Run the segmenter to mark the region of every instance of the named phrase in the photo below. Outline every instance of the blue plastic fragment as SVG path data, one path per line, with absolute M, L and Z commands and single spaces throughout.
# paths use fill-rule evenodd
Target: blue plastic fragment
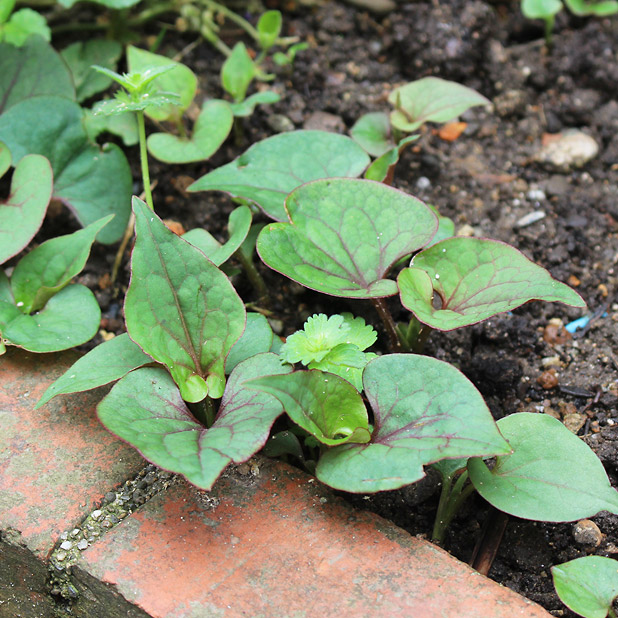
M 571 322 L 565 326 L 565 330 L 572 334 L 579 329 L 583 329 L 588 324 L 590 320 L 590 316 L 586 315 Z

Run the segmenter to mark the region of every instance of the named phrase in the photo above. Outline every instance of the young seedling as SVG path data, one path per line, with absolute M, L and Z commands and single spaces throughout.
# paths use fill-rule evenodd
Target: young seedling
M 618 561 L 607 557 L 599 556 L 585 556 L 551 568 L 555 588 L 558 595 L 564 604 L 576 613 L 586 618 L 617 618 L 613 606 L 613 602 L 618 595 Z
M 94 65 L 94 69 L 106 75 L 121 85 L 123 89 L 116 92 L 114 99 L 99 102 L 94 109 L 95 114 L 115 115 L 133 111 L 137 118 L 140 149 L 140 161 L 146 201 L 150 209 L 154 210 L 152 195 L 150 185 L 150 179 L 146 141 L 144 110 L 154 107 L 163 107 L 179 103 L 178 94 L 166 92 L 155 92 L 153 81 L 165 73 L 176 68 L 172 63 L 168 65 L 148 68 L 141 72 L 133 72 L 121 75 L 107 68 Z

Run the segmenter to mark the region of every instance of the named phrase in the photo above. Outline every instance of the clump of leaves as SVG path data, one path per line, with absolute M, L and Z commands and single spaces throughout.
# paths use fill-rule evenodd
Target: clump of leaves
M 280 354 L 283 361 L 294 364 L 299 362 L 311 369 L 317 369 L 338 375 L 352 383 L 358 391 L 362 390 L 362 373 L 365 366 L 376 354 L 363 352 L 376 342 L 377 332 L 361 318 L 348 313 L 328 317 L 324 314 L 316 314 L 308 319 L 302 330 L 290 335 L 281 349 Z
M 29 8 L 22 8 L 14 12 L 16 0 L 3 0 L 0 3 L 0 42 L 5 42 L 12 45 L 18 46 L 22 46 L 31 35 L 36 35 L 41 37 L 47 41 L 51 41 L 51 32 L 44 17 L 39 13 Z

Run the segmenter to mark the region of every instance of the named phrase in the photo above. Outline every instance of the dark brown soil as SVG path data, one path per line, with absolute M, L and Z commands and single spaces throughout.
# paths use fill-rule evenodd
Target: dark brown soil
M 546 412 L 575 424 L 575 430 L 599 455 L 614 485 L 618 486 L 618 307 L 617 301 L 618 219 L 618 19 L 574 19 L 563 12 L 557 20 L 555 45 L 549 54 L 542 42 L 542 25 L 522 19 L 517 1 L 451 0 L 447 2 L 408 2 L 382 17 L 336 2 L 315 6 L 289 7 L 283 21 L 287 32 L 309 42 L 311 48 L 299 55 L 292 71 L 279 69 L 272 87 L 283 94 L 280 104 L 259 109 L 245 125 L 245 142 L 241 146 L 229 141 L 211 161 L 194 166 L 154 166 L 156 209 L 160 215 L 180 221 L 186 229 L 201 226 L 221 237 L 233 202 L 224 195 L 183 193 L 186 182 L 235 157 L 254 141 L 272 134 L 278 114 L 286 116 L 297 129 L 310 121 L 325 122 L 313 113 L 327 111 L 329 126 L 346 132 L 362 113 L 388 109 L 387 94 L 396 85 L 428 75 L 441 76 L 475 88 L 494 102 L 494 112 L 476 109 L 464 114 L 467 130 L 453 142 L 443 141 L 430 126 L 397 167 L 394 185 L 428 201 L 470 233 L 511 243 L 562 281 L 572 283 L 583 296 L 593 317 L 587 327 L 566 340 L 551 330 L 551 318 L 567 323 L 583 314 L 561 305 L 534 303 L 461 332 L 432 335 L 426 352 L 456 365 L 480 388 L 496 418 L 519 411 Z M 618 516 L 603 514 L 593 518 L 603 534 L 597 547 L 575 542 L 572 523 L 558 525 L 511 519 L 489 576 L 545 606 L 556 616 L 571 616 L 554 593 L 549 567 L 586 554 L 618 555 Z M 414 534 L 430 535 L 439 486 L 431 476 L 414 488 L 349 499 L 390 519 Z M 533 162 L 545 135 L 569 128 L 578 128 L 597 140 L 600 153 L 583 168 L 565 173 L 548 170 Z M 319 311 L 334 312 L 345 306 L 337 300 L 306 292 L 263 268 L 270 289 L 277 290 L 277 318 L 283 322 L 283 336 L 295 330 L 309 314 Z M 124 269 L 118 286 L 100 290 L 99 280 L 113 259 L 113 252 L 100 246 L 83 277 L 96 291 L 104 312 L 104 330 L 122 331 L 122 295 L 129 275 Z M 481 499 L 471 499 L 448 533 L 444 548 L 467 561 L 489 510 Z M 204 43 L 183 58 L 200 76 L 203 97 L 221 97 L 217 74 L 223 58 Z M 161 50 L 172 55 L 193 40 L 190 35 L 166 37 Z M 521 228 L 516 224 L 523 216 L 541 209 L 546 217 Z M 381 328 L 370 306 L 358 302 L 353 309 Z M 255 299 L 242 277 L 237 282 L 246 301 Z M 137 151 L 127 153 L 133 159 L 137 173 Z M 549 362 L 556 375 L 544 374 Z

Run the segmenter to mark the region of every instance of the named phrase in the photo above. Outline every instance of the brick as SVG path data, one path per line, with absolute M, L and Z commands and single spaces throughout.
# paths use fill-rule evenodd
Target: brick
M 105 389 L 72 395 L 59 396 L 38 410 L 33 408 L 50 383 L 66 371 L 78 357 L 75 353 L 45 354 L 32 354 L 10 347 L 6 354 L 0 358 L 0 523 L 0 530 L 10 543 L 28 548 L 37 559 L 45 561 L 61 532 L 80 522 L 112 487 L 120 483 L 143 467 L 144 461 L 134 450 L 111 435 L 99 424 L 94 408 Z
M 355 510 L 306 475 L 282 463 L 259 459 L 259 476 L 247 472 L 249 467 L 231 468 L 209 494 L 181 482 L 156 497 L 83 553 L 75 571 L 78 587 L 86 591 L 90 580 L 100 581 L 155 618 L 249 617 L 254 618 L 286 617 L 423 618 L 460 618 L 549 617 L 542 608 L 484 577 L 436 547 L 407 533 L 377 516 Z

